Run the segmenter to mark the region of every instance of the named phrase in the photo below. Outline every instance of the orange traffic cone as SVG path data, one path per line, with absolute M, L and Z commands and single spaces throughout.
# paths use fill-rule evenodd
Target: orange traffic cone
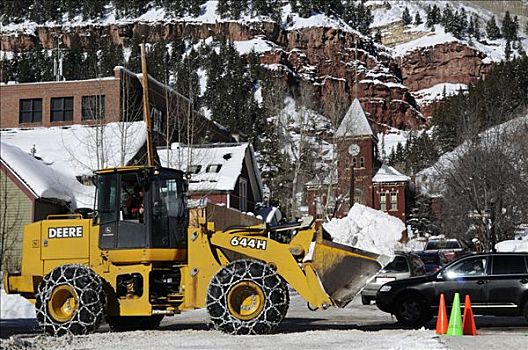
M 473 336 L 477 335 L 475 322 L 474 317 L 471 306 L 470 298 L 469 294 L 465 296 L 464 310 L 462 326 L 463 326 L 463 334 L 465 335 L 469 335 Z
M 441 293 L 440 298 L 437 321 L 436 326 L 436 334 L 446 334 L 448 329 L 448 322 L 446 308 L 445 302 L 445 298 L 443 293 Z

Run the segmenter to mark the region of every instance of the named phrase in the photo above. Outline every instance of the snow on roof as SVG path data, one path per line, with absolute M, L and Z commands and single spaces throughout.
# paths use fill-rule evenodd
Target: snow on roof
M 93 203 L 94 187 L 86 186 L 79 183 L 75 177 L 58 169 L 51 164 L 48 164 L 34 157 L 29 153 L 25 152 L 16 146 L 1 141 L 0 152 L 0 157 L 3 163 L 14 173 L 37 198 L 41 198 L 56 199 L 71 203 L 73 208 L 80 207 L 91 207 Z
M 189 192 L 228 191 L 233 191 L 240 175 L 248 152 L 251 152 L 249 143 L 217 145 L 198 145 L 190 147 L 178 143 L 174 143 L 169 150 L 159 148 L 158 153 L 161 162 L 163 166 L 175 168 L 179 169 L 185 172 L 192 172 L 189 187 Z M 261 189 L 260 176 L 257 169 L 258 182 Z
M 404 223 L 398 218 L 378 210 L 356 203 L 350 210 L 345 218 L 339 219 L 332 219 L 330 222 L 323 224 L 324 229 L 329 232 L 335 242 L 351 246 L 371 252 L 388 256 L 394 256 L 394 251 L 401 249 L 399 242 L 406 227 Z
M 125 123 L 117 122 L 97 126 L 77 125 L 58 127 L 17 128 L 1 130 L 0 135 L 3 142 L 18 146 L 23 151 L 28 152 L 34 148 L 36 156 L 53 165 L 62 172 L 73 176 L 90 175 L 99 168 L 126 165 L 138 152 L 146 142 L 146 124 L 142 122 Z M 122 150 L 123 143 L 127 146 Z
M 406 182 L 410 181 L 410 177 L 407 176 L 399 172 L 394 168 L 386 164 L 382 164 L 380 168 L 376 173 L 372 180 L 374 182 Z
M 374 135 L 373 131 L 361 105 L 357 97 L 352 103 L 345 115 L 341 123 L 336 132 L 336 137 L 349 137 L 370 135 Z

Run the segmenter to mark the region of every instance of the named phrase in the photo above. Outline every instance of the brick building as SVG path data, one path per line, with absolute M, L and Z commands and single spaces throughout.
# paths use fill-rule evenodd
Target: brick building
M 354 203 L 359 203 L 380 210 L 384 211 L 405 221 L 406 215 L 407 197 L 410 178 L 400 173 L 395 169 L 385 164 L 379 159 L 377 146 L 378 140 L 364 112 L 358 99 L 355 99 L 346 113 L 336 132 L 336 144 L 337 168 L 335 174 L 324 179 L 315 181 L 313 180 L 307 184 L 307 200 L 310 214 L 320 218 L 325 213 L 321 212 L 326 206 L 327 214 L 344 217 Z M 328 198 L 328 186 L 331 186 L 331 198 Z
M 142 74 L 136 74 L 118 65 L 114 70 L 114 76 L 95 79 L 68 81 L 57 81 L 30 83 L 0 84 L 0 128 L 26 128 L 60 126 L 79 124 L 92 124 L 143 120 Z M 192 135 L 194 141 L 204 138 L 211 142 L 231 142 L 232 138 L 228 131 L 218 126 L 194 110 L 191 119 L 187 118 L 190 100 L 149 76 L 149 98 L 154 131 L 160 137 L 157 144 L 165 142 L 160 135 L 165 134 L 167 119 L 171 124 L 169 128 L 171 133 L 180 140 L 185 140 L 186 135 Z M 187 133 L 186 125 L 192 125 L 191 133 Z M 187 123 L 188 119 L 193 123 Z

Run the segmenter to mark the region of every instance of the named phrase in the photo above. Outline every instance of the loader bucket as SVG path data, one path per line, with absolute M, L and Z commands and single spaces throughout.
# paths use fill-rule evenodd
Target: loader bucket
M 345 307 L 362 289 L 377 272 L 390 262 L 392 257 L 377 254 L 326 240 L 316 242 L 312 257 L 312 263 L 323 285 L 324 289 L 338 307 Z

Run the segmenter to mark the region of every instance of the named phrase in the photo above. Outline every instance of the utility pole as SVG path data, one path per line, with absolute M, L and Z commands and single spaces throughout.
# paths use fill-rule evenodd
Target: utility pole
M 143 84 L 143 103 L 144 119 L 146 123 L 147 133 L 147 165 L 150 167 L 154 166 L 154 151 L 153 144 L 152 125 L 150 113 L 150 109 L 148 91 L 148 82 L 147 63 L 146 58 L 145 47 L 144 43 L 140 44 L 141 54 L 142 72 Z
M 60 40 L 62 38 L 62 34 L 58 34 L 56 35 L 57 41 L 57 52 L 53 62 L 53 70 L 56 81 L 60 81 L 63 80 L 63 55 L 60 46 L 61 43 Z

